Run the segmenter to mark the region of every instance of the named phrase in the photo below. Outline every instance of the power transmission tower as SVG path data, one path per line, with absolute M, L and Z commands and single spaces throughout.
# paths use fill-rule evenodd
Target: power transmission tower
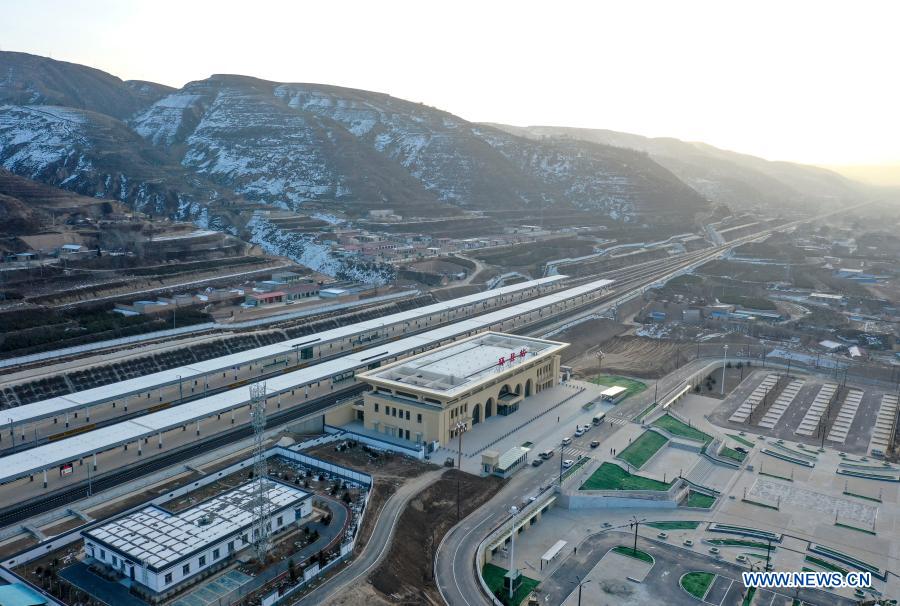
M 264 446 L 264 433 L 266 421 L 266 386 L 265 382 L 250 384 L 251 412 L 251 422 L 254 434 L 254 462 L 253 467 L 255 487 L 254 494 L 254 514 L 253 537 L 254 546 L 257 559 L 261 565 L 265 562 L 269 547 L 268 537 L 271 511 L 271 505 L 267 495 L 269 485 L 267 463 Z

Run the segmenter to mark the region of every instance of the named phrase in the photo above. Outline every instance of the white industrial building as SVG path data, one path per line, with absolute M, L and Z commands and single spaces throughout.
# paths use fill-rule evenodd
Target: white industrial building
M 112 520 L 102 525 L 83 532 L 87 556 L 143 586 L 154 596 L 164 597 L 205 573 L 209 573 L 226 565 L 235 554 L 253 543 L 257 485 L 254 480 L 201 502 L 183 511 L 175 513 L 154 505 Z M 267 477 L 265 491 L 270 513 L 269 529 L 272 534 L 282 531 L 312 512 L 311 493 Z

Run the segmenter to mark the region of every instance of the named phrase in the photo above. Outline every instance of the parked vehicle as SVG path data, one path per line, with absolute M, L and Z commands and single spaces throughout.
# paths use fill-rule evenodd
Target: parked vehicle
M 566 468 L 570 468 L 573 464 L 574 466 L 574 460 L 568 459 L 567 459 L 563 461 L 563 467 Z

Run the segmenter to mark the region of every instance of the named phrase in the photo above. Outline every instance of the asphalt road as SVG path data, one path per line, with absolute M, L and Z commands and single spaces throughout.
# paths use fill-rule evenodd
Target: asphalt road
M 384 504 L 380 512 L 372 512 L 367 515 L 377 515 L 377 519 L 370 538 L 361 552 L 351 562 L 348 566 L 294 603 L 295 606 L 310 606 L 323 604 L 347 587 L 359 582 L 376 567 L 387 553 L 399 518 L 409 501 L 426 487 L 437 480 L 446 470 L 442 468 L 428 472 L 402 485 Z
M 490 604 L 481 588 L 474 565 L 476 551 L 481 540 L 492 530 L 508 518 L 510 505 L 521 506 L 529 497 L 538 493 L 541 488 L 558 482 L 560 453 L 557 449 L 556 456 L 537 468 L 529 466 L 516 473 L 493 499 L 451 529 L 439 545 L 435 560 L 435 575 L 441 595 L 450 606 L 478 606 Z M 619 429 L 620 425 L 605 423 L 599 427 L 593 427 L 583 436 L 574 440 L 571 446 L 566 448 L 562 457 L 575 458 L 580 454 L 591 451 L 590 444 L 591 440 L 600 440 L 599 449 L 603 449 L 605 440 Z
M 638 548 L 653 556 L 655 564 L 643 582 L 649 593 L 663 599 L 665 604 L 675 606 L 697 606 L 698 601 L 680 587 L 679 580 L 686 573 L 692 571 L 707 571 L 717 573 L 717 579 L 707 595 L 706 602 L 715 605 L 730 606 L 740 604 L 744 588 L 740 578 L 744 568 L 721 560 L 715 560 L 692 550 L 638 537 Z M 552 606 L 562 604 L 570 593 L 577 588 L 577 579 L 585 579 L 609 549 L 619 545 L 631 546 L 633 542 L 632 534 L 620 531 L 601 531 L 586 538 L 579 544 L 577 555 L 571 555 L 541 584 L 542 592 L 548 598 L 542 603 Z M 800 590 L 797 597 L 806 602 L 818 606 L 850 606 L 856 602 L 823 591 L 813 590 Z M 768 604 L 790 604 L 795 594 L 793 590 L 774 595 L 770 592 L 759 590 L 758 593 L 767 593 L 759 603 Z M 608 603 L 613 604 L 617 601 L 616 596 L 609 596 Z

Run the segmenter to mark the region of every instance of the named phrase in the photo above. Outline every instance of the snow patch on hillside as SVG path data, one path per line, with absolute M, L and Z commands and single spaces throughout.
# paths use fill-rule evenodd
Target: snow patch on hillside
M 202 96 L 197 94 L 183 93 L 178 92 L 162 98 L 141 114 L 131 121 L 131 125 L 135 132 L 155 145 L 170 145 L 174 143 L 177 135 L 182 126 L 186 112 L 201 102 Z
M 328 246 L 318 243 L 308 236 L 281 230 L 262 215 L 256 214 L 248 223 L 247 228 L 250 233 L 250 241 L 258 245 L 267 253 L 286 257 L 297 263 L 301 264 L 321 273 L 340 279 L 382 285 L 391 281 L 394 277 L 394 267 L 384 264 L 363 262 L 354 257 L 335 255 Z

